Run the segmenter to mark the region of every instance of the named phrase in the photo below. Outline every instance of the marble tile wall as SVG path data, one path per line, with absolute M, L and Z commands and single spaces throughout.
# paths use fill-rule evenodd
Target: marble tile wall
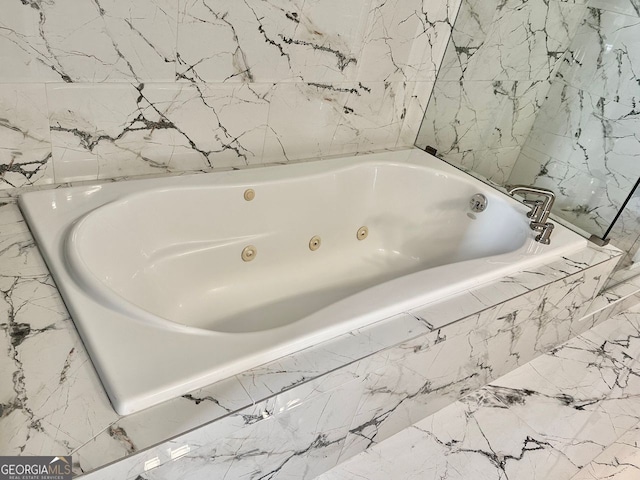
M 458 0 L 279 0 L 231 2 L 220 0 L 103 0 L 88 2 L 27 0 L 4 5 L 0 25 L 0 188 L 175 171 L 195 171 L 290 160 L 412 145 L 458 8 Z
M 583 2 L 568 2 L 551 0 L 492 0 L 488 1 L 464 0 L 461 7 L 416 143 L 421 148 L 432 146 L 438 150 L 438 156 L 454 164 L 473 171 L 498 184 L 505 184 L 546 96 L 553 78 L 585 12 Z
M 462 4 L 416 143 L 419 148 L 433 146 L 440 157 L 495 184 L 534 184 L 554 190 L 558 196 L 554 213 L 589 233 L 603 236 L 640 175 L 640 116 L 637 106 L 640 94 L 637 72 L 639 63 L 640 13 L 635 2 L 588 0 L 572 2 L 536 0 L 525 2 L 515 0 L 483 2 L 465 0 Z M 627 257 L 618 267 L 630 266 L 640 245 L 639 208 L 633 200 L 607 238 L 627 252 Z
M 554 189 L 558 196 L 556 214 L 587 231 L 600 236 L 604 234 L 640 176 L 640 113 L 637 106 L 640 98 L 640 85 L 638 78 L 640 35 L 640 14 L 632 2 L 592 1 L 553 82 L 547 98 L 538 114 L 528 138 L 509 179 L 513 183 L 532 183 Z M 635 201 L 610 237 L 612 242 L 633 255 L 631 249 L 640 234 L 640 228 L 637 223 L 638 209 Z

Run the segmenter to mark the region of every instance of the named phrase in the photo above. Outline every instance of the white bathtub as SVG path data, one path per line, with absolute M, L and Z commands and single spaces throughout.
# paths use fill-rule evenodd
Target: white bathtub
M 534 242 L 523 205 L 478 182 L 418 149 L 239 171 L 112 183 L 28 193 L 19 198 L 21 206 L 117 413 L 128 414 L 368 324 L 451 295 L 585 246 L 586 241 L 557 224 L 549 247 Z M 486 211 L 473 214 L 469 208 L 470 197 L 481 192 L 490 200 Z M 242 259 L 243 248 L 254 247 L 252 261 Z M 320 248 L 310 249 L 310 239 L 320 237 Z M 247 189 L 255 191 L 255 199 L 244 199 Z M 369 230 L 365 239 L 357 237 L 363 226 Z

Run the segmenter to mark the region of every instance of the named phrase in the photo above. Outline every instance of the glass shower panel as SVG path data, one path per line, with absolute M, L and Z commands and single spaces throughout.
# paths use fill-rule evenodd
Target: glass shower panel
M 511 174 L 510 182 L 532 182 L 554 189 L 558 196 L 557 215 L 599 237 L 603 237 L 640 176 L 640 111 L 637 107 L 640 91 L 634 68 L 640 67 L 640 20 L 638 16 L 618 12 L 620 5 L 602 0 L 600 8 L 588 8 L 554 79 L 546 99 L 537 114 L 536 119 Z
M 612 280 L 612 285 L 626 279 L 626 278 L 640 274 L 640 254 L 640 179 L 636 184 L 633 192 L 606 234 L 606 238 L 610 240 L 612 244 L 623 250 L 625 254 L 616 267 L 617 273 Z
M 587 4 L 548 0 L 492 1 L 464 0 L 449 43 L 416 143 L 419 148 L 434 148 L 440 158 L 498 185 L 525 183 L 551 188 L 558 196 L 553 214 L 591 234 L 604 237 L 640 175 L 640 85 L 640 33 L 640 11 L 629 7 L 633 3 L 601 0 Z

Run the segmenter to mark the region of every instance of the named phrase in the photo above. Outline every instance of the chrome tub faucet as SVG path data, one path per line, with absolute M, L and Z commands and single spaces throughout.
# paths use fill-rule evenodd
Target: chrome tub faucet
M 550 237 L 554 227 L 548 220 L 555 198 L 555 194 L 550 190 L 539 187 L 522 185 L 508 186 L 507 193 L 512 196 L 518 193 L 526 195 L 537 195 L 545 198 L 542 200 L 538 200 L 532 201 L 525 198 L 524 203 L 531 206 L 531 210 L 527 213 L 527 217 L 531 219 L 530 228 L 540 233 L 535 238 L 536 241 L 546 245 L 550 244 Z

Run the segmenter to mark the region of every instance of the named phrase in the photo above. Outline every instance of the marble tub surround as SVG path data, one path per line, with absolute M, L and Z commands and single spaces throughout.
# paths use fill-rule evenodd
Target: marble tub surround
M 274 398 L 220 420 L 159 446 L 88 475 L 87 478 L 147 478 L 201 478 L 205 476 L 235 479 L 243 471 L 251 478 L 267 476 L 274 478 L 311 478 L 332 464 L 343 461 L 443 407 L 521 361 L 525 363 L 535 348 L 545 349 L 546 342 L 555 343 L 559 335 L 567 335 L 570 331 L 551 333 L 559 325 L 545 321 L 539 331 L 525 307 L 521 304 L 482 312 L 454 325 L 435 330 L 353 363 L 346 369 L 339 369 L 278 395 Z M 171 452 L 185 452 L 184 456 L 171 462 Z M 306 413 L 323 410 L 321 419 Z M 265 437 L 274 446 L 265 452 Z M 303 466 L 298 463 L 300 455 L 308 459 Z M 469 330 L 478 333 L 469 339 Z M 445 352 L 456 351 L 455 358 Z M 431 375 L 423 368 L 429 364 Z M 524 326 L 528 323 L 533 323 L 530 329 Z M 143 469 L 159 464 L 158 468 Z M 241 423 L 253 422 L 249 427 Z
M 606 319 L 631 309 L 640 303 L 640 277 L 637 276 L 613 283 L 616 277 L 616 273 L 620 272 L 618 263 L 616 272 L 610 277 L 602 292 L 592 303 L 587 312 L 587 315 L 593 315 L 593 323 L 599 323 L 602 319 Z M 623 255 L 620 261 L 624 259 Z
M 558 225 L 551 246 L 537 244 L 526 217 L 527 207 L 467 177 L 452 167 L 416 148 L 397 151 L 258 169 L 163 178 L 33 192 L 22 195 L 18 202 L 117 413 L 128 415 L 267 362 L 410 309 L 419 307 L 583 249 L 587 241 Z M 469 215 L 469 199 L 481 192 L 492 206 L 480 216 Z M 309 232 L 320 234 L 326 246 L 317 253 L 309 253 Z M 259 253 L 258 260 L 247 265 L 239 256 L 250 242 Z M 364 243 L 355 238 L 355 230 L 365 224 L 370 234 Z M 248 186 L 255 188 L 256 201 L 248 203 L 242 197 Z M 189 351 L 191 363 L 175 362 Z M 320 206 L 316 200 L 332 193 Z M 226 205 L 225 209 L 211 209 L 211 205 Z M 448 222 L 433 230 L 443 217 Z M 421 233 L 415 230 L 416 223 L 424 226 Z
M 459 6 L 459 0 L 360 0 L 344 2 L 314 0 L 226 2 L 218 0 L 144 0 L 133 5 L 123 0 L 96 2 L 78 8 L 65 0 L 19 3 L 6 8 L 0 22 L 0 50 L 4 66 L 0 75 L 0 188 L 163 172 L 198 171 L 409 146 L 413 143 Z
M 574 320 L 583 314 L 594 296 L 621 253 L 613 249 L 585 249 L 552 264 L 511 277 L 496 285 L 481 287 L 465 297 L 399 316 L 362 331 L 349 334 L 134 415 L 119 418 L 112 409 L 13 199 L 6 197 L 0 210 L 3 227 L 1 256 L 3 279 L 3 355 L 0 442 L 3 454 L 48 454 L 55 452 L 73 453 L 76 473 L 89 472 L 115 461 L 114 465 L 93 475 L 113 478 L 111 468 L 125 469 L 116 477 L 133 478 L 147 468 L 169 462 L 165 468 L 184 468 L 170 459 L 185 453 L 184 443 L 175 443 L 169 450 L 166 440 L 178 436 L 189 445 L 213 445 L 200 438 L 222 438 L 232 429 L 238 441 L 254 434 L 240 431 L 257 420 L 252 405 L 261 406 L 259 418 L 272 418 L 268 401 L 279 401 L 278 413 L 286 414 L 262 425 L 266 428 L 300 420 L 293 412 L 305 412 L 306 399 L 317 396 L 319 404 L 342 406 L 348 402 L 337 391 L 351 381 L 351 396 L 358 398 L 358 405 L 345 425 L 325 424 L 338 432 L 327 437 L 331 460 L 321 463 L 326 470 L 335 459 L 345 458 L 411 424 L 416 418 L 407 413 L 429 414 L 429 405 L 440 408 L 470 389 L 483 385 L 487 379 L 544 351 L 592 324 Z M 398 359 L 415 350 L 423 355 L 415 366 L 401 369 L 407 383 L 397 384 L 398 394 L 384 394 L 386 380 L 398 382 Z M 439 358 L 451 367 L 434 379 L 425 378 L 419 366 L 423 360 L 433 363 Z M 501 323 L 495 324 L 499 334 L 493 337 L 495 366 L 485 356 L 482 339 L 496 331 L 486 326 L 500 313 Z M 474 350 L 453 363 L 442 351 L 445 337 L 458 340 L 447 345 Z M 322 438 L 300 433 L 300 438 L 312 442 L 296 451 L 324 444 Z M 356 395 L 360 387 L 372 393 L 370 400 Z M 472 345 L 466 340 L 470 330 L 479 332 Z M 260 460 L 252 468 L 262 471 L 271 467 Z M 421 335 L 424 339 L 413 346 L 406 341 Z M 465 316 L 468 322 L 441 327 Z M 219 418 L 224 423 L 212 422 L 208 429 L 198 428 Z M 431 352 L 427 345 L 441 345 Z M 526 321 L 532 313 L 538 321 Z M 428 380 L 433 387 L 422 389 Z
M 505 375 L 374 447 L 320 476 L 320 480 L 345 479 L 411 478 L 438 479 L 499 478 L 577 480 L 631 479 L 637 476 L 639 468 L 637 442 L 639 438 L 638 354 L 639 312 L 637 308 L 607 319 L 603 323 Z
M 552 478 L 560 480 L 559 472 L 565 475 L 575 472 L 575 467 L 548 443 L 544 437 L 535 431 L 486 390 L 480 390 L 469 395 L 390 438 L 320 476 L 317 480 L 398 480 L 418 478 L 425 480 L 454 480 L 515 478 L 521 480 Z
M 495 183 L 504 184 L 508 178 L 547 94 L 551 80 L 555 74 L 585 11 L 585 6 L 581 3 L 535 1 L 523 2 L 516 0 L 504 2 L 486 2 L 464 1 L 461 6 L 416 143 L 421 148 L 428 146 L 436 148 L 440 157 L 456 165 L 473 170 Z
M 0 186 L 7 188 L 20 186 L 26 183 L 50 183 L 53 179 L 52 156 L 46 102 L 46 93 L 44 85 L 20 84 L 13 85 L 0 85 L 0 157 Z

